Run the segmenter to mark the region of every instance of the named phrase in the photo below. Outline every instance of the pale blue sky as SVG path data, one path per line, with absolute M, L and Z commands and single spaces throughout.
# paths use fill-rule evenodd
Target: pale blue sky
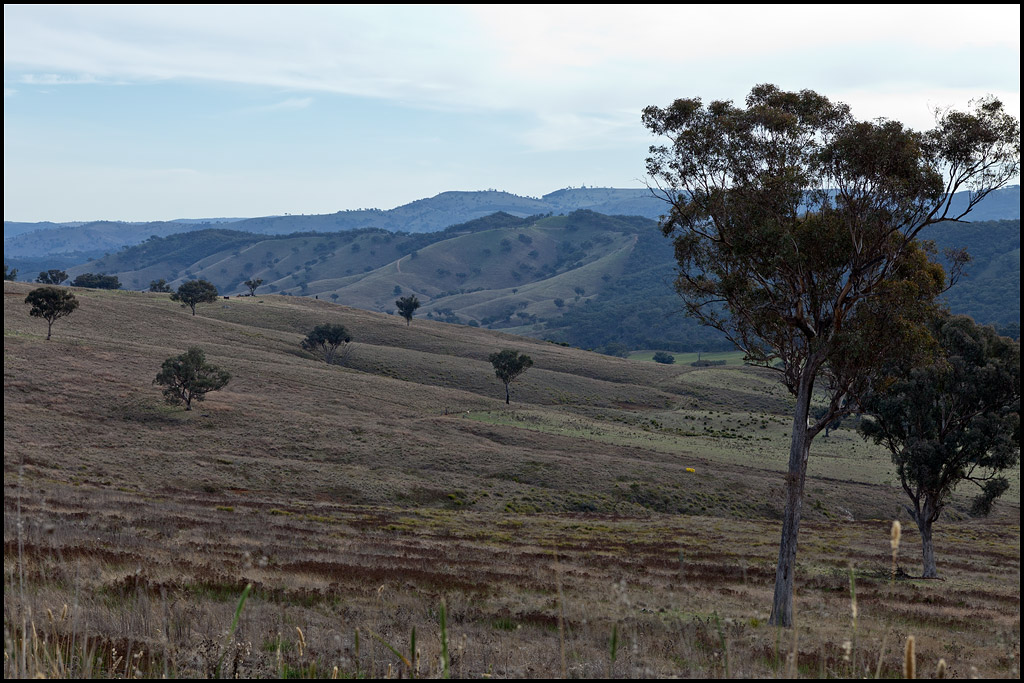
M 642 187 L 646 149 L 654 140 L 639 122 L 642 107 L 684 97 L 741 101 L 753 85 L 767 81 L 788 89 L 810 88 L 849 104 L 858 118 L 890 117 L 922 130 L 931 126 L 934 106 L 965 106 L 971 98 L 993 93 L 1020 116 L 1020 5 L 850 6 L 371 6 L 66 6 L 4 5 L 4 220 L 138 220 L 331 212 L 362 207 L 390 208 L 448 190 L 499 189 L 533 197 L 568 186 Z

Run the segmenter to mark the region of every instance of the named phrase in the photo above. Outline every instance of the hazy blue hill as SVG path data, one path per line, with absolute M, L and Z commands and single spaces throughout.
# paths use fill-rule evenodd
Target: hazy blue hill
M 608 215 L 641 216 L 647 218 L 656 219 L 665 212 L 666 204 L 652 195 L 649 189 L 585 188 L 559 190 L 545 195 L 541 198 L 551 206 L 554 213 L 567 213 L 580 209 L 586 209 Z
M 286 215 L 241 219 L 217 218 L 138 223 L 100 221 L 85 223 L 23 223 L 5 222 L 5 260 L 15 268 L 26 269 L 20 261 L 52 256 L 62 264 L 73 262 L 70 256 L 92 258 L 142 242 L 153 235 L 164 237 L 171 234 L 222 226 L 229 222 L 232 229 L 265 235 L 282 235 L 300 232 L 334 233 L 373 228 L 405 233 L 430 233 L 500 212 L 519 217 L 544 214 L 566 214 L 579 210 L 588 210 L 607 215 L 634 216 L 656 219 L 665 211 L 666 205 L 651 195 L 649 189 L 593 188 L 565 188 L 535 199 L 495 190 L 471 192 L 446 192 L 388 210 L 364 209 L 317 215 Z M 1020 187 L 1014 186 L 993 193 L 972 212 L 971 220 L 1019 219 Z M 965 206 L 966 198 L 961 194 L 954 198 L 954 207 Z
M 246 220 L 248 219 L 245 217 L 219 217 L 215 218 L 209 218 L 187 219 L 183 218 L 179 219 L 175 219 L 170 222 L 186 224 L 206 224 L 215 225 L 233 223 Z
M 549 213 L 556 209 L 541 200 L 492 190 L 477 192 L 445 192 L 431 198 L 418 200 L 390 210 L 366 209 L 343 211 L 331 214 L 271 216 L 241 219 L 180 219 L 173 221 L 135 223 L 107 221 L 84 223 L 27 223 L 5 222 L 5 259 L 17 267 L 18 259 L 32 259 L 50 255 L 85 254 L 90 258 L 143 242 L 153 235 L 164 237 L 171 234 L 210 228 L 229 223 L 232 229 L 264 235 L 283 235 L 298 232 L 317 232 L 330 233 L 375 228 L 408 233 L 437 232 L 451 226 L 500 212 L 520 217 Z
M 1020 185 L 1014 185 L 992 192 L 979 204 L 974 208 L 966 219 L 973 223 L 983 221 L 1011 220 L 1020 218 Z M 966 193 L 958 193 L 953 197 L 952 208 L 955 212 L 962 211 L 967 206 L 967 198 Z
M 37 222 L 26 222 L 4 221 L 4 241 L 19 235 L 39 230 L 52 230 L 67 227 L 75 227 L 83 224 L 78 222 L 69 223 Z
M 323 215 L 279 216 L 247 219 L 231 226 L 237 229 L 264 234 L 285 234 L 298 231 L 334 232 L 373 228 L 410 233 L 435 232 L 452 225 L 483 217 L 498 212 L 503 212 L 521 217 L 548 212 L 552 209 L 540 200 L 492 190 L 476 192 L 445 192 L 430 198 L 417 200 L 390 210 L 369 209 L 353 210 Z
M 49 255 L 58 256 L 75 253 L 90 254 L 90 258 L 144 241 L 153 235 L 164 236 L 212 227 L 209 223 L 192 224 L 175 221 L 132 223 L 109 221 L 97 221 L 83 224 L 49 224 L 55 227 L 37 229 L 4 239 L 5 257 L 8 261 L 27 258 L 41 258 Z M 5 222 L 5 236 L 8 226 Z

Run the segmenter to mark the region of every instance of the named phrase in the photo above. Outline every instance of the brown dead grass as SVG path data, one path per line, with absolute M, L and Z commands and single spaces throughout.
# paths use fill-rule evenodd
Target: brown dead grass
M 769 388 L 770 375 L 747 368 L 699 370 L 627 361 L 477 329 L 401 319 L 293 297 L 226 299 L 189 315 L 164 295 L 76 290 L 83 306 L 55 324 L 52 342 L 21 302 L 31 286 L 5 282 L 5 674 L 200 675 L 212 674 L 267 675 L 409 675 L 372 632 L 406 653 L 415 626 L 422 676 L 439 674 L 439 606 L 447 604 L 454 675 L 560 676 L 563 641 L 568 676 L 725 676 L 762 677 L 792 673 L 835 676 L 899 672 L 904 638 L 914 634 L 922 673 L 944 656 L 954 675 L 1017 676 L 1019 665 L 1019 494 L 992 519 L 941 522 L 935 536 L 943 582 L 889 580 L 888 524 L 901 505 L 900 493 L 884 482 L 885 457 L 842 435 L 820 444 L 825 464 L 809 479 L 797 587 L 797 659 L 786 666 L 794 636 L 766 627 L 777 546 L 786 399 Z M 190 413 L 163 404 L 152 381 L 162 359 L 199 344 L 234 380 Z M 342 322 L 357 339 L 347 367 L 329 367 L 298 350 L 303 334 L 320 322 Z M 537 364 L 514 387 L 511 414 L 485 356 L 505 346 L 529 353 Z M 843 642 L 852 636 L 848 566 L 854 566 L 860 610 L 855 664 L 844 659 Z M 636 431 L 628 442 L 602 442 L 587 430 L 603 424 Z M 249 582 L 254 586 L 234 638 L 226 637 L 239 596 Z M 912 574 L 917 566 L 916 538 L 907 523 L 901 561 Z M 531 429 L 524 416 L 537 415 L 565 431 Z M 621 641 L 613 670 L 608 642 L 614 626 Z M 708 437 L 680 435 L 707 421 Z M 736 438 L 751 429 L 758 442 Z

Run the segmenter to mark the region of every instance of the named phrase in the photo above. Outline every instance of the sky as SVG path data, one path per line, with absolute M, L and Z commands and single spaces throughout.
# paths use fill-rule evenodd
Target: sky
M 786 90 L 811 89 L 849 105 L 858 119 L 890 118 L 922 131 L 933 126 L 936 107 L 965 108 L 972 98 L 997 95 L 1013 115 L 1020 117 L 1020 5 L 574 5 L 402 6 L 4 5 L 4 219 L 8 221 L 153 220 L 325 213 L 362 208 L 388 209 L 447 191 L 498 190 L 535 197 L 569 186 L 644 188 L 647 147 L 658 142 L 641 124 L 641 109 L 684 97 L 741 102 L 756 83 L 773 83 Z

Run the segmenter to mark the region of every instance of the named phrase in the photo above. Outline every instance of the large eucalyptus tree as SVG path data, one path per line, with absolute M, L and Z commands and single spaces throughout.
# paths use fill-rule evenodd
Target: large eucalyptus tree
M 651 146 L 647 166 L 652 190 L 668 203 L 660 224 L 664 234 L 673 239 L 679 268 L 676 288 L 689 315 L 720 330 L 753 362 L 778 370 L 782 382 L 795 398 L 782 533 L 770 623 L 790 626 L 797 541 L 810 445 L 817 434 L 856 404 L 855 398 L 869 388 L 887 358 L 913 353 L 928 336 L 922 324 L 947 281 L 942 267 L 916 238 L 924 227 L 945 220 L 960 221 L 988 194 L 1019 174 L 1020 125 L 994 97 L 976 101 L 971 112 L 939 111 L 935 129 L 918 133 L 890 120 L 857 121 L 846 104 L 835 103 L 814 91 L 786 92 L 773 85 L 754 86 L 742 108 L 726 101 L 677 100 L 667 108 L 647 107 L 642 122 L 653 134 L 669 138 L 666 144 Z M 824 389 L 828 406 L 816 420 L 809 420 L 812 394 Z M 968 190 L 970 200 L 963 210 L 952 210 L 953 193 Z M 964 263 L 965 254 L 953 255 L 954 270 Z

